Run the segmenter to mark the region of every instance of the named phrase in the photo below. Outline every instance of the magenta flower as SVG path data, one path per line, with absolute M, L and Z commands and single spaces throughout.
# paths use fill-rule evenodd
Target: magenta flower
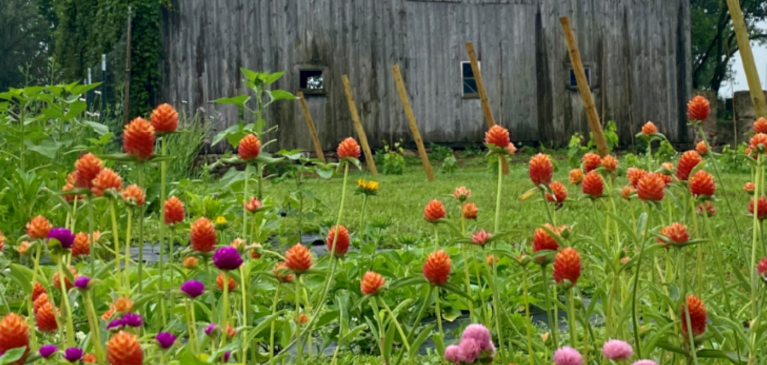
M 469 339 L 473 339 L 479 345 L 481 350 L 488 350 L 492 344 L 490 331 L 482 324 L 471 324 L 464 329 L 462 336 L 462 340 Z
M 50 230 L 48 234 L 48 241 L 50 245 L 51 239 L 60 244 L 62 248 L 66 249 L 70 249 L 74 243 L 75 237 L 69 229 L 61 227 L 57 227 Z
M 460 356 L 460 361 L 467 364 L 471 364 L 475 362 L 478 358 L 481 351 L 480 344 L 472 338 L 463 338 L 459 344 L 461 357 Z
M 651 360 L 639 360 L 635 362 L 631 365 L 658 365 L 657 363 Z
M 206 327 L 204 331 L 207 336 L 212 336 L 217 334 L 218 332 L 218 327 L 216 324 L 212 323 Z
M 476 230 L 472 236 L 472 242 L 478 245 L 483 246 L 486 244 L 487 240 L 491 238 L 492 234 L 488 232 L 487 233 L 484 229 L 480 229 L 482 230 L 477 231 Z
M 629 343 L 619 340 L 610 340 L 603 344 L 603 357 L 613 360 L 622 360 L 629 359 L 633 354 L 633 349 Z
M 127 313 L 122 318 L 123 322 L 126 326 L 133 327 L 141 327 L 143 324 L 143 320 L 140 314 L 132 313 Z
M 204 293 L 205 289 L 204 284 L 198 281 L 194 280 L 190 280 L 185 282 L 181 285 L 181 291 L 189 297 L 189 298 L 194 299 L 198 297 Z
M 74 286 L 80 289 L 87 289 L 90 282 L 90 278 L 86 276 L 82 275 L 75 279 Z
M 72 363 L 76 363 L 81 359 L 83 355 L 83 351 L 81 349 L 74 347 L 72 347 L 65 350 L 64 357 L 68 362 Z
M 581 355 L 578 351 L 573 348 L 569 347 L 563 347 L 555 351 L 553 359 L 556 365 L 583 365 L 583 359 Z
M 106 329 L 109 330 L 118 330 L 122 329 L 125 325 L 125 323 L 123 319 L 119 318 L 113 320 L 107 325 Z
M 58 351 L 58 348 L 54 345 L 50 344 L 48 345 L 43 346 L 39 349 L 39 353 L 41 357 L 45 359 L 49 359 L 52 355 Z
M 228 271 L 238 269 L 242 265 L 243 261 L 241 256 L 237 249 L 229 246 L 225 246 L 218 249 L 213 255 L 212 260 L 216 266 L 221 270 Z
M 461 349 L 459 346 L 453 345 L 449 345 L 445 350 L 444 356 L 446 360 L 456 365 L 460 365 L 461 359 L 463 359 L 463 354 L 461 353 Z
M 166 350 L 172 347 L 174 344 L 176 340 L 176 336 L 170 333 L 166 332 L 162 332 L 157 334 L 155 339 L 158 343 L 159 347 Z

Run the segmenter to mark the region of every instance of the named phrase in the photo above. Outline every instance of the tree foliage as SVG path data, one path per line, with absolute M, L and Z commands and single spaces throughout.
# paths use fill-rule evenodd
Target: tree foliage
M 22 87 L 28 82 L 32 82 L 28 78 L 40 77 L 46 73 L 47 58 L 52 42 L 52 31 L 53 23 L 38 11 L 38 3 L 34 0 L 2 0 L 0 4 L 0 56 L 0 90 L 6 90 L 10 87 Z
M 697 89 L 711 89 L 718 92 L 729 71 L 728 66 L 731 59 L 739 50 L 726 0 L 691 0 L 691 32 L 693 79 L 693 87 Z M 740 4 L 749 33 L 751 39 L 760 42 L 767 40 L 767 32 L 756 25 L 767 18 L 767 2 L 760 0 L 741 0 Z

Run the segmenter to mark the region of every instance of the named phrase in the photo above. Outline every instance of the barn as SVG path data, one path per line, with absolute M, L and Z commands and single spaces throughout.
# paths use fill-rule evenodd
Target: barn
M 323 149 L 332 150 L 343 136 L 355 135 L 341 77 L 348 74 L 368 140 L 377 147 L 384 141 L 412 140 L 390 67 L 399 64 L 425 143 L 456 144 L 480 142 L 486 127 L 464 43 L 473 42 L 496 121 L 509 129 L 514 143 L 564 145 L 575 132 L 588 133 L 588 125 L 572 71 L 559 18 L 570 16 L 601 121 L 615 120 L 622 143 L 629 144 L 643 123 L 651 119 L 673 143 L 690 142 L 693 132 L 686 127 L 685 104 L 691 95 L 689 0 L 172 0 L 162 19 L 163 58 L 161 64 L 163 99 L 192 111 L 203 106 L 208 114 L 220 114 L 213 127 L 216 132 L 238 122 L 235 107 L 210 104 L 213 99 L 245 93 L 239 68 L 287 72 L 274 86 L 293 92 L 304 91 Z M 270 105 L 266 120 L 279 128 L 275 135 L 281 148 L 313 148 L 298 102 L 287 100 Z

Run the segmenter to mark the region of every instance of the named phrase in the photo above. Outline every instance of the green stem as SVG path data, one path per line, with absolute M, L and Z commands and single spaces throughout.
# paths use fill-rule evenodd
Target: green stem
M 554 348 L 557 349 L 559 348 L 557 337 L 558 328 L 554 325 L 555 321 L 553 320 L 551 311 L 553 310 L 550 298 L 549 288 L 549 284 L 548 279 L 546 275 L 546 269 L 547 265 L 541 265 L 542 273 L 542 281 L 543 285 L 544 297 L 546 305 L 546 309 L 547 319 L 550 331 L 551 336 L 554 344 Z
M 68 293 L 66 288 L 65 283 L 67 277 L 65 276 L 62 261 L 63 257 L 58 260 L 59 281 L 62 298 L 67 315 L 66 329 L 67 347 L 72 347 L 76 346 L 74 334 L 73 318 L 71 309 L 68 298 Z
M 534 354 L 532 344 L 532 319 L 530 316 L 529 304 L 528 281 L 527 268 L 526 266 L 522 268 L 523 274 L 523 279 L 524 301 L 525 306 L 526 326 L 527 345 L 528 349 L 529 363 L 531 365 L 535 365 L 534 358 Z
M 138 273 L 138 293 L 140 297 L 143 293 L 143 258 L 144 236 L 143 225 L 145 213 L 145 205 L 140 205 L 140 213 L 138 218 L 139 240 Z M 143 170 L 144 164 L 140 162 L 137 167 L 138 179 L 138 184 L 141 188 L 143 185 Z
M 211 272 L 208 255 L 203 258 L 203 263 L 204 267 L 210 287 L 215 287 L 216 283 Z M 213 310 L 209 313 L 211 313 L 212 321 L 217 323 L 217 310 Z M 212 303 L 213 301 L 212 308 L 217 308 L 216 298 L 215 295 L 211 295 Z M 224 282 L 224 287 L 228 287 L 228 282 Z
M 733 209 L 726 190 L 726 186 L 723 181 L 720 174 L 718 166 L 718 162 L 713 156 L 710 160 L 714 170 L 716 177 L 719 182 L 720 188 L 722 191 L 722 195 L 727 204 L 730 215 L 737 232 L 741 232 L 735 213 Z M 701 125 L 699 125 L 699 134 L 706 145 L 708 151 L 713 151 L 707 141 L 707 139 Z
M 420 308 L 415 320 L 408 334 L 407 338 L 413 338 L 414 334 L 419 325 L 427 307 L 430 302 L 432 296 L 431 295 L 434 287 L 428 284 L 428 290 L 423 303 Z M 405 351 L 401 351 L 395 364 L 399 364 Z
M 381 301 L 382 305 L 388 313 L 392 319 L 401 337 L 402 337 L 403 343 L 408 352 L 410 351 L 410 347 L 407 338 L 404 333 L 396 317 L 388 306 L 383 298 L 377 297 Z
M 759 207 L 758 200 L 764 187 L 761 184 L 762 176 L 764 173 L 764 168 L 762 165 L 762 153 L 757 150 L 757 167 L 755 183 L 754 205 L 752 233 L 752 248 L 750 269 L 751 273 L 751 303 L 752 315 L 751 319 L 755 322 L 758 321 L 758 308 L 757 301 L 759 282 L 756 269 L 757 265 L 757 249 L 760 238 L 759 233 L 761 227 L 758 218 L 759 214 L 758 207 Z M 749 329 L 752 333 L 751 338 L 752 338 L 749 353 L 749 363 L 755 363 L 756 357 L 758 351 L 755 347 L 756 343 L 756 334 L 753 327 Z
M 504 342 L 502 329 L 500 323 L 500 314 L 501 308 L 498 288 L 497 287 L 497 265 L 492 265 L 490 269 L 492 273 L 493 297 L 493 306 L 495 313 L 495 325 L 498 338 L 499 350 L 501 357 L 502 364 L 507 364 L 506 355 L 503 349 Z M 502 173 L 502 164 L 504 156 L 499 154 L 498 157 L 498 166 L 497 187 L 495 213 L 494 224 L 494 233 L 498 235 L 499 231 L 501 198 L 503 174 Z M 493 249 L 497 248 L 497 240 L 493 242 Z
M 568 324 L 569 328 L 571 345 L 573 348 L 577 348 L 577 341 L 575 329 L 575 316 L 574 301 L 573 288 L 570 288 L 568 291 L 569 308 L 568 319 Z
M 270 363 L 274 356 L 274 343 L 275 327 L 276 321 L 272 320 L 270 328 L 270 336 L 269 357 Z M 275 293 L 272 305 L 271 312 L 272 318 L 275 315 L 278 301 L 279 299 L 279 293 L 280 285 L 279 282 L 275 290 Z
M 85 301 L 87 316 L 91 333 L 91 338 L 95 353 L 98 363 L 104 363 L 104 351 L 102 345 L 100 336 L 100 332 L 96 314 L 90 292 L 85 292 L 83 296 Z
M 470 299 L 468 301 L 469 310 L 470 314 L 470 318 L 473 322 L 475 319 L 473 300 L 473 296 L 470 282 L 469 263 L 466 251 L 466 245 L 462 245 L 461 248 L 463 258 L 463 262 L 465 278 L 466 289 Z M 465 226 L 465 220 L 462 215 L 461 220 L 461 225 L 462 235 L 466 237 Z
M 646 234 L 649 229 L 645 228 L 643 236 L 641 238 L 641 242 L 639 256 L 637 260 L 636 271 L 634 278 L 634 284 L 632 292 L 632 311 L 633 329 L 635 340 L 635 346 L 638 358 L 642 358 L 641 351 L 641 344 L 639 334 L 638 314 L 637 307 L 637 295 L 639 284 L 639 278 L 641 274 L 641 266 L 646 240 Z M 646 205 L 647 219 L 647 226 L 649 226 L 650 217 L 649 216 L 650 208 Z
M 294 280 L 295 288 L 294 286 L 295 302 L 295 316 L 294 321 L 296 324 L 296 330 L 295 332 L 297 348 L 297 361 L 298 365 L 303 365 L 303 345 L 301 341 L 301 337 L 302 331 L 301 332 L 300 307 L 300 295 L 299 280 Z
M 114 202 L 114 198 L 109 198 L 110 213 L 111 219 L 112 229 L 113 243 L 114 241 L 115 259 L 116 282 L 118 290 L 122 288 L 121 272 L 121 259 L 119 245 L 119 239 L 117 222 L 115 209 Z
M 439 286 L 437 286 L 434 291 L 435 297 L 435 312 L 437 319 L 438 331 L 441 342 L 442 341 L 444 340 L 444 336 L 442 322 L 441 310 L 440 303 L 439 290 Z M 496 313 L 496 317 L 497 319 L 497 315 Z
M 197 347 L 197 338 L 195 333 L 197 328 L 195 328 L 196 324 L 194 320 L 194 308 L 192 304 L 192 299 L 186 299 L 185 303 L 187 311 L 187 330 L 189 337 L 189 341 L 193 354 L 198 354 Z
M 165 212 L 164 205 L 167 198 L 167 161 L 161 161 L 160 165 L 161 170 L 160 213 L 159 261 L 159 289 L 160 293 L 165 293 L 164 286 L 165 267 L 164 258 L 164 247 L 166 235 L 165 228 Z M 165 307 L 165 295 L 160 295 L 160 309 L 163 327 L 167 326 Z M 167 155 L 167 135 L 162 137 L 161 144 L 161 151 L 162 155 Z
M 375 318 L 378 325 L 379 334 L 378 335 L 378 339 L 379 350 L 381 354 L 382 359 L 384 359 L 383 363 L 386 364 L 385 356 L 384 343 L 385 333 L 384 329 L 383 322 L 380 317 L 380 312 L 376 303 L 375 300 L 370 300 L 371 307 L 374 313 Z
M 365 227 L 364 226 L 366 209 L 368 197 L 367 193 L 363 195 L 363 200 L 361 217 L 359 229 L 362 231 L 363 231 Z
M 95 267 L 95 262 L 97 258 L 97 247 L 95 247 L 95 243 L 93 237 L 94 226 L 93 209 L 93 197 L 91 193 L 87 194 L 88 198 L 88 219 L 90 248 L 89 252 L 90 258 L 90 272 L 91 276 L 95 276 L 96 272 Z
M 683 301 L 684 305 L 684 313 L 685 317 L 688 336 L 689 346 L 689 352 L 688 356 L 691 356 L 694 364 L 697 364 L 697 359 L 695 345 L 691 326 L 691 322 L 689 310 L 686 299 L 687 295 L 687 288 L 686 273 L 687 269 L 686 264 L 686 259 L 687 255 L 682 251 L 680 251 L 681 256 L 682 254 L 680 279 L 682 283 L 682 293 L 681 297 Z
M 132 228 L 132 218 L 133 208 L 128 206 L 127 213 L 127 223 L 125 245 L 125 261 L 124 265 L 125 279 L 125 286 L 124 290 L 125 294 L 130 293 L 131 288 L 130 283 L 130 269 L 129 271 L 130 263 L 130 248 Z
M 244 186 L 243 191 L 243 215 L 242 222 L 243 220 L 242 234 L 242 238 L 246 240 L 247 228 L 247 216 L 248 212 L 245 206 L 249 201 L 248 192 L 248 183 L 250 171 L 250 164 L 246 162 L 245 170 L 244 174 L 245 174 Z

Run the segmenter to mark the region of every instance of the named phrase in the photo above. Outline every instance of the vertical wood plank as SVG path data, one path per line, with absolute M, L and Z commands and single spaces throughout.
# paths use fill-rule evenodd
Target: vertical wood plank
M 561 17 L 560 20 L 563 30 L 565 39 L 578 86 L 579 92 L 582 98 L 587 117 L 588 124 L 593 134 L 599 154 L 603 157 L 609 154 L 609 152 L 596 109 L 588 82 L 585 73 L 575 37 L 568 17 Z
M 422 138 L 419 131 L 414 114 L 413 113 L 404 83 L 398 65 L 393 65 L 392 70 L 397 89 L 412 133 L 417 146 L 420 157 L 428 179 L 430 182 L 435 180 L 428 156 L 426 153 Z
M 738 43 L 741 58 L 749 87 L 750 93 L 754 107 L 756 117 L 767 117 L 767 105 L 754 60 L 746 27 L 743 19 L 743 15 L 738 0 L 727 0 L 727 4 L 733 21 L 733 25 Z
M 298 92 L 298 97 L 300 101 L 301 106 L 303 115 L 305 120 L 314 145 L 317 156 L 323 163 L 326 163 L 324 153 L 322 148 L 310 113 L 303 92 Z
M 363 127 L 361 123 L 350 84 L 347 75 L 342 75 L 342 82 L 343 82 L 348 105 L 353 123 L 363 148 L 364 153 L 366 158 L 366 162 L 372 174 L 373 175 L 377 175 L 377 171 L 374 159 Z

